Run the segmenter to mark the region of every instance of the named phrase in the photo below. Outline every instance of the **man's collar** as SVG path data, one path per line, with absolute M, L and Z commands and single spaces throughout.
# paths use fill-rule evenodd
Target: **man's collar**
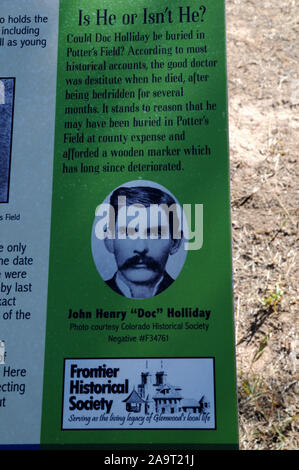
M 132 292 L 129 286 L 126 284 L 120 271 L 117 271 L 116 275 L 115 276 L 115 281 L 118 288 L 125 297 L 129 298 L 133 298 Z M 156 295 L 158 291 L 158 289 L 164 278 L 164 273 L 156 283 L 153 290 L 151 297 Z

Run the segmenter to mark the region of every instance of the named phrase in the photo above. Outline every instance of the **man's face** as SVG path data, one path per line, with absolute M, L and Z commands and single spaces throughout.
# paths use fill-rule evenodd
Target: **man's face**
M 138 225 L 138 232 L 140 236 L 134 239 L 134 226 L 130 224 L 125 216 L 126 207 L 122 207 L 118 214 L 115 229 L 115 238 L 110 241 L 111 250 L 114 254 L 118 269 L 127 281 L 139 284 L 150 284 L 154 283 L 163 275 L 169 255 L 174 252 L 175 244 L 171 237 L 161 238 L 163 233 L 168 233 L 169 226 L 161 223 L 155 227 L 150 225 L 150 213 L 149 208 L 145 208 L 143 223 Z M 158 238 L 150 239 L 150 233 L 155 234 Z

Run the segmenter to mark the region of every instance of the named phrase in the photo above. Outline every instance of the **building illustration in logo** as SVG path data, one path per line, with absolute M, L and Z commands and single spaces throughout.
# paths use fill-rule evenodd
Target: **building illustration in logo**
M 200 399 L 188 398 L 184 398 L 183 393 L 183 387 L 169 384 L 167 380 L 167 374 L 163 367 L 163 360 L 159 371 L 153 372 L 148 369 L 148 361 L 146 361 L 146 367 L 144 372 L 141 372 L 141 383 L 137 385 L 137 389 L 134 387 L 130 394 L 123 401 L 125 404 L 127 412 L 148 414 L 152 412 L 163 414 L 175 414 L 185 412 L 198 414 L 207 412 L 210 407 L 210 403 L 203 394 Z

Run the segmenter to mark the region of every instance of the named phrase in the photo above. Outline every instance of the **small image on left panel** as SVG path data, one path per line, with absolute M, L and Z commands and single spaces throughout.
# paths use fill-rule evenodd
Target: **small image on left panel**
M 10 172 L 11 166 L 11 155 L 12 144 L 13 124 L 14 106 L 15 86 L 15 78 L 4 78 L 0 77 L 0 203 L 9 203 Z

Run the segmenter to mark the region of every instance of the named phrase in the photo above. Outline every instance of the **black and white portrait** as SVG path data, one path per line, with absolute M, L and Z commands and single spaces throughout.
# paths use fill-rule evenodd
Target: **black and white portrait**
M 10 170 L 11 164 L 12 136 L 13 122 L 14 100 L 15 78 L 0 78 L 0 203 L 8 203 L 9 197 Z
M 117 293 L 126 297 L 140 299 L 149 298 L 159 294 L 172 285 L 183 267 L 186 255 L 183 245 L 183 238 L 180 206 L 173 196 L 161 186 L 149 181 L 134 181 L 115 189 L 102 204 L 98 206 L 92 230 L 92 252 L 95 264 L 99 273 L 109 287 Z

